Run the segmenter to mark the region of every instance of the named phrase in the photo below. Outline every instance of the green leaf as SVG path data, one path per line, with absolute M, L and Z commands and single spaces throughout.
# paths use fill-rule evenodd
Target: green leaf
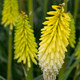
M 71 65 L 61 77 L 60 75 L 60 80 L 64 80 L 62 79 L 67 80 L 71 72 L 76 66 L 76 65 L 80 63 L 80 59 L 79 59 L 75 61 L 72 66 Z
M 0 80 L 7 80 L 2 76 L 0 75 Z

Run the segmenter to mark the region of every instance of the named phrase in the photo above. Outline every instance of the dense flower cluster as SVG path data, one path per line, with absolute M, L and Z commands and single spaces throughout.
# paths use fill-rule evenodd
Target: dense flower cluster
M 30 28 L 32 28 L 28 20 L 28 16 L 23 12 L 22 12 L 19 17 L 18 20 L 17 24 L 15 28 L 15 34 L 14 43 L 15 41 L 14 47 L 15 51 L 14 54 L 15 52 L 14 58 L 19 60 L 16 62 L 20 62 L 23 61 L 24 65 L 27 61 L 28 67 L 31 67 L 31 59 L 36 65 L 37 63 L 38 62 L 34 59 L 36 58 L 37 59 L 37 55 L 34 53 L 37 53 L 37 47 L 36 49 L 37 45 L 35 41 L 35 38 L 33 32 L 34 31 Z
M 70 27 L 69 29 L 71 19 L 70 18 L 69 14 L 68 13 L 64 13 L 64 7 L 62 6 L 53 5 L 52 8 L 55 10 L 53 11 L 47 12 L 47 14 L 51 16 L 45 18 L 48 20 L 43 23 L 44 27 L 45 28 L 41 29 L 42 33 L 41 31 L 42 34 L 40 39 L 41 41 L 39 45 L 40 45 L 39 50 L 39 64 L 43 72 L 44 78 L 46 80 L 54 80 L 56 79 L 56 75 L 57 75 L 59 70 L 64 62 L 65 54 L 63 53 L 67 52 L 66 46 L 67 47 L 69 43 L 68 41 L 70 34 Z
M 70 26 L 71 32 L 70 33 L 69 42 L 72 48 L 76 47 L 75 46 L 76 41 L 75 40 L 76 38 L 75 31 L 76 33 L 75 28 L 75 23 L 74 19 L 71 14 L 68 15 L 71 17 Z
M 4 5 L 2 15 L 2 25 L 3 23 L 5 28 L 6 27 L 9 25 L 11 30 L 13 29 L 13 25 L 14 26 L 16 21 L 19 14 L 18 9 L 18 4 L 17 0 L 4 0 Z

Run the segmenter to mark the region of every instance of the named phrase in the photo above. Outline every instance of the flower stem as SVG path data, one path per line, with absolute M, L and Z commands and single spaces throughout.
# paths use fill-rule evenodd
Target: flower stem
M 29 20 L 32 27 L 33 29 L 33 0 L 28 0 L 28 7 L 29 11 L 28 9 L 29 13 Z M 27 65 L 26 63 L 25 68 L 27 75 L 26 77 L 25 75 L 25 80 L 32 80 L 33 78 L 33 64 L 31 60 L 31 68 L 29 69 L 27 69 Z
M 11 67 L 12 55 L 12 32 L 13 31 L 9 30 L 9 36 L 8 49 L 8 67 L 7 76 L 7 80 L 11 80 Z
M 31 60 L 31 68 L 28 68 L 26 63 L 25 65 L 25 68 L 27 76 L 26 74 L 25 79 L 26 80 L 33 80 L 33 64 Z
M 25 11 L 25 7 L 24 0 L 19 0 L 19 9 L 20 13 L 21 11 Z
M 76 21 L 77 14 L 78 10 L 78 6 L 79 0 L 75 0 L 74 12 L 74 20 Z
M 43 21 L 45 19 L 47 10 L 48 0 L 44 0 L 44 11 L 43 9 L 44 13 L 44 18 Z
M 33 0 L 28 0 L 28 6 L 29 16 L 29 20 L 32 27 L 33 27 Z
M 77 15 L 78 9 L 78 4 L 79 0 L 75 0 L 74 13 L 73 18 L 74 16 L 75 24 L 76 22 Z M 76 67 L 75 76 L 74 74 L 73 80 L 76 80 L 77 78 L 77 74 L 79 70 L 80 65 L 78 64 Z
M 65 5 L 64 10 L 66 13 L 67 11 L 67 0 L 64 0 Z

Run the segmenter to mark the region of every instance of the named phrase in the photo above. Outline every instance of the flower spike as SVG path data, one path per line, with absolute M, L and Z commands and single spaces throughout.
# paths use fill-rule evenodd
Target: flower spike
M 69 14 L 70 18 L 71 16 L 70 28 L 71 30 L 69 40 L 70 46 L 73 48 L 75 48 L 75 42 L 76 44 L 75 38 L 76 40 L 76 33 L 75 35 L 76 32 L 75 27 L 75 23 L 74 19 L 70 13 Z
M 43 22 L 44 27 L 45 28 L 41 29 L 41 32 L 42 34 L 40 39 L 41 41 L 39 45 L 40 45 L 39 50 L 39 64 L 43 72 L 44 80 L 54 80 L 56 79 L 56 75 L 57 75 L 61 67 L 64 62 L 65 54 L 65 52 L 67 52 L 66 46 L 67 47 L 69 43 L 68 41 L 70 34 L 70 30 L 69 25 L 71 20 L 69 15 L 68 13 L 64 13 L 64 7 L 62 6 L 53 5 L 52 8 L 55 10 L 53 11 L 47 12 L 48 15 L 50 15 L 50 17 L 46 17 L 47 21 Z
M 37 45 L 35 41 L 35 36 L 34 38 L 33 30 L 30 28 L 32 28 L 28 20 L 28 16 L 23 12 L 21 12 L 20 16 L 19 16 L 17 24 L 15 28 L 15 33 L 14 44 L 15 42 L 14 46 L 15 52 L 14 51 L 15 56 L 14 54 L 14 59 L 18 59 L 17 63 L 18 61 L 18 63 L 22 61 L 24 62 L 22 63 L 26 64 L 26 62 L 27 62 L 29 69 L 31 66 L 31 62 L 30 64 L 31 60 L 36 64 L 37 64 L 37 61 L 34 59 L 38 59 L 36 54 L 34 53 L 37 53 Z
M 18 1 L 16 0 L 4 0 L 4 5 L 2 15 L 2 25 L 3 23 L 5 28 L 6 27 L 9 25 L 11 30 L 13 29 L 13 26 L 15 26 L 16 21 L 19 14 L 18 7 Z

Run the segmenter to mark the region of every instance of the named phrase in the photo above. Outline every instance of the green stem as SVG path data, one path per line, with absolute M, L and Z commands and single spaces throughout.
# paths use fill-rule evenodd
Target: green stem
M 24 0 L 19 0 L 19 11 L 25 11 L 25 7 Z
M 65 5 L 64 10 L 66 13 L 67 11 L 67 0 L 64 0 Z
M 30 67 L 29 69 L 27 64 L 25 64 L 25 70 L 27 75 L 25 76 L 25 80 L 33 80 L 33 64 L 31 60 L 31 69 Z
M 74 13 L 74 15 L 73 16 L 75 21 L 76 21 L 78 9 L 78 4 L 79 0 L 75 0 Z M 76 67 L 75 75 L 74 76 L 73 80 L 76 80 L 77 78 L 77 74 L 79 70 L 79 69 L 78 65 L 79 67 L 79 63 Z M 78 67 L 78 68 L 77 69 L 77 67 Z
M 74 20 L 76 21 L 77 14 L 78 10 L 78 6 L 79 0 L 75 0 L 75 4 L 74 11 Z
M 7 76 L 7 80 L 11 80 L 11 67 L 12 55 L 12 32 L 13 31 L 9 30 L 9 36 L 8 49 L 8 67 Z
M 29 9 L 28 7 L 29 11 L 29 20 L 32 27 L 33 29 L 33 0 L 28 0 L 28 5 Z M 25 80 L 33 80 L 33 64 L 31 60 L 31 67 L 28 71 L 27 67 L 27 63 L 25 66 L 25 68 L 27 75 L 26 77 L 25 75 Z
M 33 0 L 28 0 L 28 5 L 29 9 L 28 7 L 29 15 L 29 20 L 32 27 L 33 27 Z
M 44 11 L 43 9 L 44 13 L 44 18 L 43 21 L 45 19 L 47 10 L 48 0 L 44 0 Z

